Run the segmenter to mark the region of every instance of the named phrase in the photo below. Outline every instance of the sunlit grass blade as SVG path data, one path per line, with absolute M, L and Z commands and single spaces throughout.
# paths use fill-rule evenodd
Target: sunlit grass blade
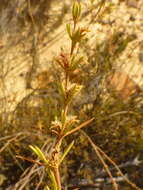
M 61 158 L 59 162 L 60 165 L 61 163 L 69 152 L 73 146 L 74 145 L 74 141 L 72 141 L 65 151 Z
M 50 170 L 48 173 L 49 176 L 51 180 L 52 184 L 52 190 L 58 190 L 57 183 L 53 172 Z
M 67 32 L 70 38 L 72 38 L 71 29 L 71 25 L 69 24 L 67 24 L 66 27 Z
M 45 186 L 44 190 L 51 190 L 47 184 L 46 187 Z
M 31 146 L 29 146 L 33 151 L 39 158 L 41 160 L 45 163 L 48 164 L 49 162 L 46 158 L 45 156 L 40 149 L 36 146 L 29 145 Z

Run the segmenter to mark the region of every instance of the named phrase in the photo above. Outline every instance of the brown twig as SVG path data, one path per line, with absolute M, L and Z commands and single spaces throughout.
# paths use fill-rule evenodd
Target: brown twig
M 127 183 L 137 190 L 142 190 L 138 187 L 127 178 L 122 172 L 115 162 L 104 152 L 101 148 L 96 145 L 95 144 L 87 134 L 82 130 L 81 131 L 81 132 L 88 140 L 92 146 L 95 151 L 97 152 L 98 151 L 99 155 L 101 153 L 116 169 L 118 172 L 124 179 Z M 113 183 L 113 180 L 112 181 Z
M 0 154 L 1 153 L 6 149 L 6 147 L 10 145 L 11 142 L 12 144 L 12 142 L 17 140 L 18 137 L 23 135 L 24 134 L 20 133 L 18 134 L 14 137 L 8 140 L 5 144 L 0 150 Z M 24 138 L 26 137 L 21 137 Z
M 95 20 L 96 20 L 98 16 L 101 11 L 102 8 L 104 7 L 106 0 L 102 0 L 102 1 L 99 8 L 98 9 L 95 15 L 94 14 L 94 18 L 91 20 L 90 24 L 91 23 Z
M 34 160 L 33 160 L 30 158 L 17 155 L 16 154 L 16 158 L 17 158 L 28 161 L 29 162 L 37 164 L 43 166 L 44 164 L 38 161 Z
M 137 190 L 142 190 L 140 188 L 135 185 L 137 184 L 135 184 L 128 179 L 122 172 L 115 162 L 102 150 L 100 149 L 102 148 L 97 147 L 97 148 L 109 162 L 115 167 L 118 172 L 124 179 L 124 180 L 134 188 Z
M 39 171 L 44 167 L 42 166 L 37 166 L 37 164 L 40 165 L 36 162 L 39 162 L 38 158 L 35 163 L 34 161 L 34 165 L 32 167 L 28 167 L 21 176 L 19 181 L 14 185 L 13 190 L 21 190 L 25 189 L 27 184 L 30 183 L 31 179 L 32 179 L 33 175 L 37 173 L 37 171 Z M 50 145 L 50 141 L 52 140 L 49 139 L 48 138 L 42 147 L 42 149 L 44 149 L 48 150 Z M 48 155 L 49 157 L 49 154 Z
M 73 133 L 77 132 L 77 131 L 91 123 L 95 118 L 91 118 L 93 119 L 90 119 L 84 122 L 77 127 L 71 130 L 64 135 L 64 137 L 65 137 L 72 134 Z
M 96 154 L 103 165 L 107 173 L 111 179 L 113 185 L 115 190 L 119 190 L 118 187 L 118 185 L 114 179 L 110 170 L 108 166 L 104 160 L 102 156 L 97 148 L 97 147 L 93 142 L 89 136 L 83 131 L 80 132 L 87 138 L 94 150 L 95 150 Z

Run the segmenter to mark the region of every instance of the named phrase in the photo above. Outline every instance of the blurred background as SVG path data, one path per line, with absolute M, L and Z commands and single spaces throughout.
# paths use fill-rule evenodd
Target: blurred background
M 52 145 L 53 136 L 49 133 L 49 128 L 54 117 L 60 107 L 60 98 L 55 90 L 54 81 L 60 80 L 60 72 L 58 67 L 55 63 L 55 57 L 59 55 L 62 50 L 69 52 L 70 41 L 66 32 L 66 24 L 71 22 L 71 9 L 73 1 L 47 0 L 12 0 L 4 0 L 0 2 L 0 166 L 0 190 L 43 190 L 46 184 L 46 176 L 43 167 L 37 165 L 17 158 L 16 155 L 20 155 L 26 157 L 34 157 L 28 147 L 31 143 L 42 147 L 46 153 Z M 81 1 L 82 9 L 82 15 L 80 20 L 80 24 L 89 30 L 87 37 L 80 43 L 80 51 L 85 57 L 85 62 L 72 77 L 72 81 L 83 85 L 84 87 L 79 96 L 75 98 L 71 110 L 82 121 L 95 116 L 95 121 L 88 127 L 85 130 L 92 140 L 114 160 L 126 176 L 139 187 L 143 189 L 143 184 L 142 180 L 143 174 L 143 78 L 143 4 L 142 0 L 113 0 L 109 1 L 103 0 L 99 1 L 95 0 L 86 0 Z M 87 190 L 104 190 L 113 189 L 112 184 L 110 179 L 104 170 L 92 148 L 82 135 L 78 133 L 74 135 L 65 141 L 63 146 L 65 147 L 72 139 L 76 139 L 74 147 L 69 154 L 62 167 L 62 176 L 63 186 L 68 189 L 72 189 L 76 187 Z M 109 164 L 111 170 L 115 180 L 119 181 L 119 185 L 122 190 L 129 190 L 134 189 L 129 186 Z

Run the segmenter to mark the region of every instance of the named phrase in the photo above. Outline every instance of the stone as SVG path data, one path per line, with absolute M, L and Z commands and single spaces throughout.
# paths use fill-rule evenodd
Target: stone
M 109 89 L 113 89 L 118 96 L 120 96 L 121 99 L 126 100 L 131 96 L 138 92 L 139 88 L 135 82 L 130 78 L 129 77 L 125 72 L 117 71 L 115 71 L 115 72 L 109 75 L 106 80 L 107 88 Z
M 134 8 L 138 8 L 138 1 L 136 0 L 127 0 L 127 6 Z

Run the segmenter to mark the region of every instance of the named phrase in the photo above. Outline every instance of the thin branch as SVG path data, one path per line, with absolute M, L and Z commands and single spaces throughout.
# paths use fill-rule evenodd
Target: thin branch
M 12 142 L 17 140 L 17 139 L 20 135 L 21 134 L 17 135 L 17 136 L 10 139 L 6 142 L 4 146 L 0 149 L 0 153 L 2 153 L 6 148 L 6 147 L 10 145 L 11 142 L 12 144 Z M 22 137 L 22 139 L 24 138 L 26 137 Z M 20 142 L 20 139 L 19 140 Z
M 101 148 L 97 147 L 97 148 L 109 162 L 115 167 L 118 172 L 124 179 L 124 180 L 134 188 L 137 190 L 142 190 L 140 188 L 135 185 L 137 184 L 135 184 L 128 179 L 122 172 L 115 162 L 103 151 L 102 152 Z
M 93 118 L 91 119 L 86 121 L 81 124 L 77 127 L 66 133 L 64 136 L 65 137 L 72 134 L 73 133 L 77 132 L 77 131 L 91 123 L 95 118 Z
M 107 173 L 111 179 L 113 185 L 115 190 L 119 190 L 118 187 L 118 185 L 113 177 L 111 172 L 108 166 L 104 160 L 97 147 L 93 142 L 89 136 L 83 131 L 80 132 L 88 139 L 88 140 L 95 151 L 99 159 L 103 165 Z
M 97 19 L 98 16 L 101 11 L 101 10 L 104 6 L 106 2 L 106 0 L 103 0 L 100 5 L 100 6 L 97 11 L 95 15 L 94 16 L 94 17 L 91 21 L 90 23 L 92 23 L 92 21 Z
M 23 190 L 26 186 L 29 182 L 30 184 L 30 182 L 34 176 L 35 173 L 36 175 L 36 172 L 42 170 L 43 168 L 43 166 L 37 166 L 38 163 L 36 163 L 40 161 L 37 159 L 35 163 L 35 159 L 34 161 L 34 165 L 31 167 L 27 168 L 21 176 L 19 181 L 14 185 L 14 189 L 12 190 Z M 41 150 L 45 149 L 48 150 L 49 146 L 51 140 L 47 139 L 47 140 L 42 147 Z
M 28 161 L 29 162 L 43 166 L 44 166 L 44 164 L 38 161 L 34 160 L 33 160 L 30 158 L 17 155 L 16 154 L 16 158 L 17 158 Z
M 96 145 L 95 144 L 91 139 L 85 132 L 81 130 L 82 134 L 86 137 L 96 152 L 98 150 L 109 162 L 113 165 L 118 172 L 124 179 L 125 181 L 135 189 L 138 190 L 142 190 L 140 188 L 135 185 L 137 184 L 132 183 L 122 172 L 115 162 L 104 152 L 101 148 Z

